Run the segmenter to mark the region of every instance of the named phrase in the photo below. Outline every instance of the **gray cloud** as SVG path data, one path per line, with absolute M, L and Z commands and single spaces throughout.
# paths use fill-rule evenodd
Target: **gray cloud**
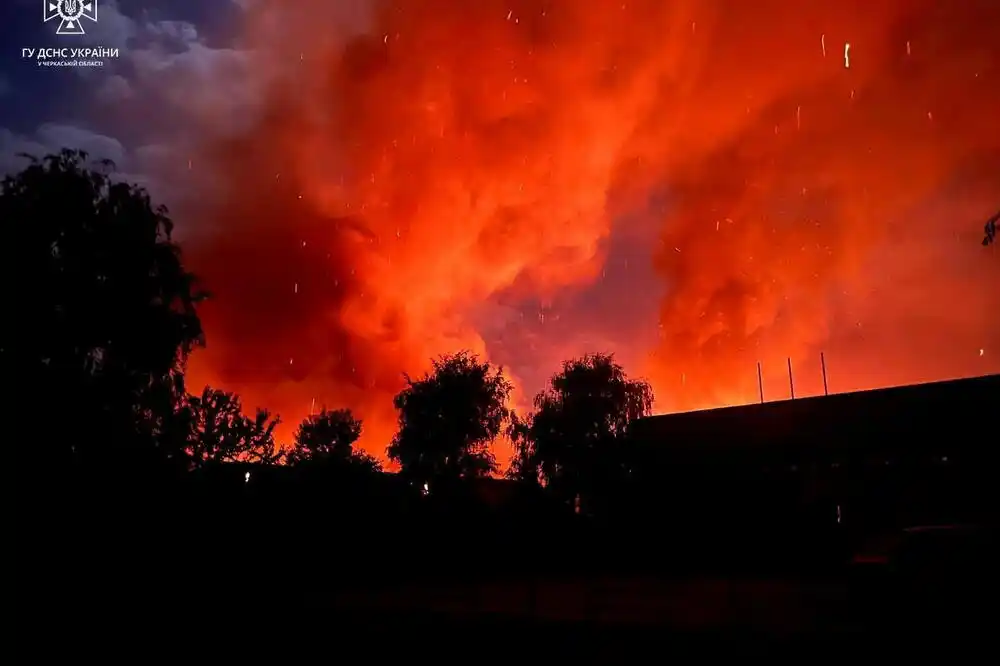
M 20 153 L 42 158 L 63 148 L 84 149 L 94 160 L 109 159 L 115 162 L 119 167 L 128 166 L 130 161 L 126 149 L 117 139 L 76 126 L 54 123 L 42 124 L 31 136 L 17 134 L 7 129 L 0 128 L 0 172 L 6 174 L 24 167 L 28 163 Z
M 196 25 L 181 20 L 150 20 L 150 14 L 130 12 L 128 4 L 113 0 L 100 1 L 97 24 L 86 24 L 87 33 L 73 44 L 119 48 L 120 56 L 99 68 L 79 68 L 74 72 L 82 79 L 90 104 L 73 103 L 73 118 L 50 118 L 31 133 L 0 129 L 0 172 L 7 173 L 25 166 L 25 161 L 15 155 L 20 152 L 41 156 L 66 147 L 84 149 L 95 158 L 112 158 L 128 180 L 148 186 L 154 196 L 170 204 L 182 203 L 182 199 L 199 187 L 210 186 L 204 178 L 191 179 L 188 162 L 190 136 L 239 129 L 238 120 L 252 114 L 260 95 L 259 75 L 250 71 L 245 53 L 233 48 L 212 48 L 204 39 Z M 10 89 L 0 76 L 0 96 Z M 37 0 L 19 0 L 17 4 L 37 6 Z M 158 14 L 169 15 L 169 8 Z
M 95 94 L 100 103 L 110 105 L 117 104 L 132 98 L 134 94 L 131 84 L 127 78 L 119 74 L 112 74 L 105 79 L 97 89 Z
M 101 46 L 113 48 L 126 49 L 132 40 L 136 38 L 139 32 L 139 27 L 136 21 L 120 12 L 117 0 L 106 0 L 99 5 L 98 12 L 98 20 L 96 24 L 86 26 L 87 32 L 83 40 L 87 46 Z
M 24 154 L 40 156 L 52 151 L 35 138 L 18 135 L 5 128 L 0 128 L 0 176 L 9 174 L 26 166 L 27 160 L 20 155 Z
M 90 131 L 84 128 L 53 123 L 47 123 L 38 128 L 36 135 L 42 145 L 55 149 L 62 147 L 70 147 L 84 150 L 96 159 L 109 159 L 120 165 L 126 164 L 126 151 L 123 145 L 115 138 Z
M 78 68 L 89 90 L 92 113 L 83 115 L 88 122 L 53 118 L 39 126 L 35 132 L 19 134 L 0 128 L 0 173 L 25 166 L 24 161 L 13 156 L 19 151 L 42 156 L 64 147 L 82 148 L 96 158 L 112 158 L 128 179 L 147 186 L 153 195 L 173 207 L 183 207 L 184 201 L 213 185 L 204 173 L 192 179 L 191 147 L 197 137 L 213 136 L 221 138 L 242 131 L 255 120 L 266 88 L 272 83 L 274 72 L 261 71 L 261 59 L 254 59 L 250 50 L 236 46 L 216 47 L 208 43 L 195 24 L 177 19 L 151 20 L 149 14 L 128 12 L 128 5 L 117 0 L 102 0 L 98 8 L 99 23 L 87 25 L 82 45 L 118 48 L 121 56 L 100 68 Z M 371 0 L 346 0 L 331 5 L 327 16 L 317 17 L 303 12 L 292 17 L 297 21 L 336 25 L 349 32 L 360 30 L 368 22 Z M 256 19 L 268 23 L 273 11 L 260 6 Z M 229 0 L 244 10 L 254 5 L 255 0 Z M 9 90 L 0 77 L 0 95 Z M 18 4 L 33 5 L 36 0 L 19 0 Z M 169 9 L 160 9 L 159 16 L 169 15 Z M 287 11 L 281 13 L 282 20 L 289 20 Z

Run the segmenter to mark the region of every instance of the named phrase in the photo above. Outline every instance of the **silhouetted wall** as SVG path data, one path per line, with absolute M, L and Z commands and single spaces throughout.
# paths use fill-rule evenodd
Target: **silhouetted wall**
M 1000 400 L 1000 375 L 978 378 L 653 417 L 636 422 L 630 434 L 636 452 L 639 477 L 632 504 L 681 523 L 709 521 L 719 523 L 809 529 L 825 524 L 864 531 L 905 524 L 995 519 L 997 507 L 997 448 L 989 436 L 995 428 L 994 413 Z

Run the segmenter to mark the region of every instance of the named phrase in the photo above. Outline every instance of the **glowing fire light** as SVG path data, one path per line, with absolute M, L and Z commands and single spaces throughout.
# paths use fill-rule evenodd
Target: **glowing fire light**
M 764 401 L 788 397 L 787 356 L 796 364 L 796 394 L 823 395 L 818 352 L 826 351 L 835 392 L 1000 371 L 1000 356 L 974 353 L 999 335 L 1000 290 L 984 288 L 996 272 L 996 257 L 956 241 L 996 204 L 994 157 L 1000 150 L 993 109 L 1000 108 L 1000 87 L 987 64 L 1000 57 L 993 33 L 998 3 L 958 2 L 944 14 L 919 1 L 883 0 L 862 14 L 844 2 L 735 3 L 718 0 L 510 3 L 408 0 L 379 3 L 363 32 L 332 36 L 314 26 L 346 24 L 341 2 L 248 3 L 241 26 L 248 45 L 241 71 L 266 73 L 246 82 L 258 112 L 234 116 L 217 92 L 232 89 L 231 71 L 203 72 L 183 97 L 199 114 L 177 171 L 196 160 L 204 186 L 185 208 L 184 223 L 199 240 L 184 245 L 186 262 L 214 296 L 202 310 L 208 345 L 191 356 L 189 386 L 219 385 L 283 416 L 277 438 L 286 443 L 313 404 L 350 408 L 364 421 L 363 449 L 381 457 L 398 424 L 392 401 L 406 374 L 420 375 L 434 356 L 469 348 L 504 366 L 530 399 L 563 360 L 591 351 L 614 351 L 631 375 L 650 379 L 660 412 L 759 401 L 755 363 L 762 362 Z M 774 31 L 783 5 L 795 5 L 794 28 Z M 843 66 L 829 57 L 842 46 Z

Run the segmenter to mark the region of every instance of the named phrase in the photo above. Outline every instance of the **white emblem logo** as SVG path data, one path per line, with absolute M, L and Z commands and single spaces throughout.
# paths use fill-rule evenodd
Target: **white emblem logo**
M 43 23 L 57 18 L 61 21 L 56 33 L 60 35 L 79 35 L 86 34 L 81 20 L 85 18 L 97 23 L 97 15 L 96 0 L 43 0 Z

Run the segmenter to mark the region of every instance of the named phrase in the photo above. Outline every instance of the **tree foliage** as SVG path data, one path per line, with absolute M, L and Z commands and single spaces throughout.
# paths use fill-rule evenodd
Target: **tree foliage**
M 513 445 L 515 453 L 505 474 L 506 479 L 532 485 L 537 485 L 543 480 L 539 469 L 537 456 L 532 455 L 533 447 L 531 437 L 532 415 L 525 419 L 517 413 L 512 411 L 507 431 L 508 438 Z
M 433 479 L 487 476 L 497 471 L 497 463 L 490 445 L 507 427 L 511 412 L 507 405 L 512 387 L 500 368 L 495 368 L 468 351 L 435 359 L 432 372 L 417 380 L 406 377 L 407 386 L 395 397 L 394 404 L 399 411 L 399 429 L 387 451 L 390 458 L 400 464 L 403 473 L 420 482 L 428 482 Z
M 154 206 L 143 188 L 113 180 L 111 162 L 91 165 L 85 152 L 66 150 L 39 160 L 33 157 L 25 169 L 0 181 L 0 226 L 8 256 L 1 262 L 3 283 L 8 286 L 8 311 L 12 316 L 0 329 L 0 370 L 11 385 L 40 388 L 26 407 L 40 419 L 52 405 L 59 405 L 61 419 L 48 421 L 41 443 L 50 462 L 126 456 L 134 454 L 172 454 L 159 439 L 174 401 L 183 393 L 182 370 L 189 352 L 203 341 L 196 305 L 203 296 L 193 275 L 184 268 L 178 246 L 171 239 L 172 223 L 165 208 Z
M 564 362 L 561 371 L 552 377 L 547 388 L 536 396 L 534 403 L 535 411 L 527 425 L 522 425 L 514 438 L 516 449 L 514 474 L 529 479 L 536 474 L 554 492 L 568 501 L 578 496 L 592 505 L 629 474 L 629 460 L 624 441 L 625 431 L 631 422 L 651 413 L 654 392 L 647 382 L 629 379 L 621 366 L 615 362 L 613 355 L 594 354 Z
M 239 397 L 233 393 L 206 387 L 200 396 L 189 396 L 179 410 L 178 418 L 185 424 L 185 448 L 192 467 L 200 467 L 209 462 L 251 462 L 273 464 L 282 460 L 282 454 L 275 441 L 274 431 L 280 420 L 272 417 L 267 410 L 258 409 L 254 417 L 249 417 L 244 413 Z
M 354 448 L 362 433 L 362 422 L 356 418 L 350 410 L 346 409 L 328 411 L 324 409 L 320 413 L 312 415 L 303 420 L 296 431 L 294 447 L 288 454 L 287 463 L 299 465 L 309 463 L 332 464 L 348 467 L 361 471 L 381 471 L 381 466 L 378 460 L 364 452 Z

